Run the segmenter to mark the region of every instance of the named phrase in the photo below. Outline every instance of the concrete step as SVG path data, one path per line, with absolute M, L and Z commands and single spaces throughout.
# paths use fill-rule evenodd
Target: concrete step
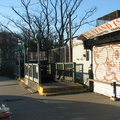
M 42 92 L 44 93 L 56 91 L 61 91 L 75 89 L 84 88 L 84 86 L 80 84 L 78 85 L 73 85 L 69 86 L 62 84 L 64 85 L 60 85 L 59 82 L 57 86 L 57 83 L 55 86 L 54 84 L 51 86 L 48 85 L 50 84 L 46 85 L 41 85 Z
M 80 89 L 74 89 L 61 91 L 57 91 L 51 92 L 43 93 L 40 95 L 46 96 L 59 95 L 67 94 L 71 94 L 80 93 L 87 92 L 87 89 L 82 88 Z
M 71 83 L 67 82 L 61 82 L 57 83 L 52 83 L 40 84 L 38 88 L 38 92 L 42 95 L 46 96 L 51 95 L 66 94 L 74 93 L 85 92 L 86 90 L 82 84 L 77 83 L 73 83 L 69 82 Z
M 22 80 L 19 82 L 19 86 L 20 86 L 26 89 L 32 93 L 36 93 L 37 92 L 41 95 L 45 96 L 56 95 L 69 94 L 78 93 L 85 92 L 88 90 L 86 89 L 85 89 L 83 85 L 79 83 L 67 82 L 58 82 L 44 83 L 40 84 L 36 83 L 34 83 L 36 85 L 33 85 L 33 82 L 32 84 L 26 85 L 24 80 Z M 37 86 L 37 88 L 35 87 L 34 86 Z M 30 82 L 29 80 L 28 84 Z M 34 89 L 35 88 L 37 89 Z

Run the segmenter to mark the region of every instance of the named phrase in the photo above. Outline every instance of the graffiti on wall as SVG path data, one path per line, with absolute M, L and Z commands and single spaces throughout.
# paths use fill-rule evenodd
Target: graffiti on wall
M 115 45 L 110 45 L 99 47 L 94 46 L 93 50 L 94 60 L 93 59 L 94 63 L 94 79 L 104 81 L 113 81 L 120 82 L 120 44 L 113 44 Z

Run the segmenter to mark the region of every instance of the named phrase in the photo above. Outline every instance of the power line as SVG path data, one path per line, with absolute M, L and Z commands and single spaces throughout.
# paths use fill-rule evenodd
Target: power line
M 17 8 L 26 7 L 24 6 L 8 6 L 0 5 L 2 7 L 13 8 Z M 31 4 L 25 6 L 32 6 L 40 3 L 45 1 L 47 0 L 42 0 L 44 1 L 41 1 Z

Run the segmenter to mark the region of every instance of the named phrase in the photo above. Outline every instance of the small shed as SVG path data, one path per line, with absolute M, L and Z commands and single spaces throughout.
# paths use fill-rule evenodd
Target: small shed
M 120 10 L 118 10 L 104 16 L 97 19 L 96 21 L 97 23 L 97 27 L 82 34 L 78 36 L 78 39 L 82 39 L 84 44 L 85 49 L 90 49 L 92 54 L 91 61 L 91 73 L 93 73 L 92 77 L 88 80 L 91 80 L 93 83 L 93 91 L 97 93 L 103 94 L 114 98 L 120 98 Z

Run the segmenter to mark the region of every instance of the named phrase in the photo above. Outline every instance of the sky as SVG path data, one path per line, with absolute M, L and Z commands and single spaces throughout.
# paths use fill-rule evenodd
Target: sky
M 84 11 L 89 9 L 93 7 L 97 7 L 97 9 L 96 13 L 93 13 L 95 14 L 91 16 L 91 19 L 96 20 L 98 18 L 103 16 L 116 10 L 120 10 L 120 0 L 83 0 L 83 1 L 80 8 L 79 7 L 79 11 L 75 14 L 79 14 L 78 15 L 83 13 Z M 0 12 L 3 14 L 10 16 L 14 18 L 17 17 L 14 12 L 12 12 L 11 8 L 9 6 L 17 7 L 16 6 L 19 8 L 15 8 L 17 9 L 21 12 L 22 7 L 20 7 L 18 6 L 21 6 L 21 4 L 20 0 L 1 0 L 0 3 Z M 78 35 L 90 30 L 91 29 L 93 29 L 93 26 L 88 25 L 84 25 L 86 26 L 81 27 L 76 34 L 77 35 Z M 39 1 L 37 0 L 31 0 L 31 4 L 37 3 Z M 38 5 L 39 4 L 35 5 L 37 4 L 33 5 L 32 4 L 31 8 L 36 8 Z M 3 20 L 2 16 L 0 20 L 2 20 L 4 23 L 4 18 Z M 44 2 L 46 1 L 42 0 L 40 1 L 44 1 Z

